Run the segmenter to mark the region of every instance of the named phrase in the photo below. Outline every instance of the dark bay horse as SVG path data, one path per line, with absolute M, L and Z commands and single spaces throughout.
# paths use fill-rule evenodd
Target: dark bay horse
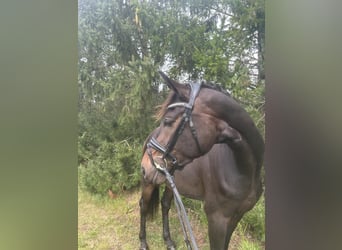
M 240 148 L 239 152 L 235 152 L 226 144 L 215 144 L 208 153 L 203 156 L 196 159 L 181 170 L 174 172 L 175 182 L 179 192 L 186 197 L 198 200 L 204 201 L 204 208 L 208 222 L 208 230 L 211 249 L 228 249 L 230 238 L 233 232 L 244 213 L 251 209 L 255 204 L 259 198 L 262 192 L 262 187 L 260 177 L 260 172 L 256 171 L 256 163 L 250 151 L 250 147 L 246 144 Z M 148 249 L 146 238 L 146 217 L 155 213 L 159 203 L 159 185 L 147 182 L 143 180 L 142 196 L 140 202 L 141 225 L 140 230 L 141 249 Z M 173 196 L 172 191 L 167 185 L 161 201 L 162 208 L 163 230 L 163 237 L 168 249 L 174 249 L 175 245 L 171 238 L 169 229 L 168 214 Z
M 160 110 L 161 125 L 147 139 L 141 163 L 143 178 L 142 196 L 140 200 L 141 225 L 140 232 L 141 249 L 148 249 L 146 241 L 146 215 L 153 212 L 159 201 L 159 185 L 165 182 L 165 177 L 157 170 L 156 166 L 167 168 L 169 172 L 175 175 L 175 182 L 180 193 L 188 197 L 204 201 L 204 207 L 208 221 L 208 230 L 211 249 L 223 250 L 228 248 L 229 241 L 232 233 L 243 214 L 254 206 L 262 192 L 260 176 L 260 170 L 263 160 L 264 142 L 254 123 L 248 114 L 233 98 L 219 90 L 208 85 L 184 85 L 170 79 L 165 74 L 160 73 L 172 91 Z M 169 250 L 175 246 L 170 237 L 168 223 L 168 212 L 172 198 L 172 191 L 166 187 L 162 200 L 163 228 L 163 236 Z

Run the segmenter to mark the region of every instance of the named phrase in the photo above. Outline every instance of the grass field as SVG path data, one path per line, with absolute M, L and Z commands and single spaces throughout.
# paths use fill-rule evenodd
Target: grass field
M 103 249 L 126 250 L 135 250 L 139 249 L 139 207 L 138 203 L 140 196 L 139 190 L 124 193 L 119 195 L 112 199 L 95 196 L 83 191 L 79 190 L 78 197 L 78 249 Z M 196 212 L 193 210 L 189 209 L 187 210 L 199 249 L 204 250 L 209 249 L 209 241 L 207 235 L 206 219 L 203 212 Z M 234 233 L 230 245 L 230 250 L 255 250 L 264 249 L 263 242 L 256 240 L 249 234 L 244 226 L 240 225 Z M 159 212 L 154 221 L 147 221 L 147 238 L 151 250 L 166 249 L 162 237 L 162 233 L 161 212 Z M 181 229 L 174 205 L 173 205 L 170 211 L 170 225 L 171 235 L 179 250 L 186 249 Z

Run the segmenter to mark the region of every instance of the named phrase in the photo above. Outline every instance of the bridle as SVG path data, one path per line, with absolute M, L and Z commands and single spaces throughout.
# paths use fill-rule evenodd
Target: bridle
M 161 170 L 161 166 L 155 162 L 152 156 L 151 148 L 158 151 L 158 152 L 162 153 L 161 159 L 165 162 L 165 168 L 167 168 L 167 160 L 170 160 L 172 167 L 170 171 L 171 175 L 179 166 L 179 163 L 174 155 L 171 153 L 178 139 L 184 130 L 186 123 L 189 122 L 189 126 L 192 134 L 195 140 L 198 150 L 202 155 L 202 151 L 198 139 L 197 133 L 192 120 L 192 116 L 191 116 L 195 100 L 199 93 L 201 88 L 202 83 L 201 82 L 197 83 L 189 83 L 191 91 L 189 101 L 188 103 L 182 102 L 178 102 L 171 104 L 166 108 L 170 109 L 176 107 L 184 107 L 184 112 L 182 116 L 182 119 L 175 131 L 170 140 L 165 147 L 160 144 L 153 136 L 151 138 L 147 144 L 147 152 L 149 156 L 150 160 L 152 164 L 156 169 Z

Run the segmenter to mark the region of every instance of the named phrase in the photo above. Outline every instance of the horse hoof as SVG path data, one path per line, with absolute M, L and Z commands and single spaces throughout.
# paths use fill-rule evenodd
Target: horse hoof
M 149 249 L 148 245 L 142 245 L 144 246 L 140 246 L 139 250 L 149 250 Z
M 171 246 L 167 246 L 167 250 L 176 250 L 176 249 L 175 245 L 169 245 Z

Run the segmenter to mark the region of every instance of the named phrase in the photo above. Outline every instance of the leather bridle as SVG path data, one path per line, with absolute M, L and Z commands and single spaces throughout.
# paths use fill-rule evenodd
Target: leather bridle
M 149 156 L 150 160 L 152 164 L 156 169 L 161 170 L 161 166 L 155 162 L 152 156 L 151 148 L 158 151 L 158 152 L 162 153 L 161 159 L 165 162 L 165 168 L 167 168 L 167 160 L 171 161 L 172 167 L 169 173 L 173 174 L 174 170 L 179 167 L 179 163 L 174 155 L 171 153 L 178 139 L 184 130 L 186 123 L 189 122 L 189 126 L 192 134 L 195 140 L 198 150 L 202 155 L 202 151 L 198 139 L 197 133 L 192 120 L 192 116 L 191 116 L 195 100 L 199 93 L 201 88 L 201 82 L 199 83 L 189 83 L 191 91 L 189 101 L 188 103 L 182 102 L 178 102 L 171 104 L 166 108 L 170 109 L 176 107 L 184 107 L 184 112 L 181 120 L 178 126 L 172 136 L 170 140 L 165 147 L 160 144 L 153 136 L 151 138 L 147 144 L 147 152 Z

